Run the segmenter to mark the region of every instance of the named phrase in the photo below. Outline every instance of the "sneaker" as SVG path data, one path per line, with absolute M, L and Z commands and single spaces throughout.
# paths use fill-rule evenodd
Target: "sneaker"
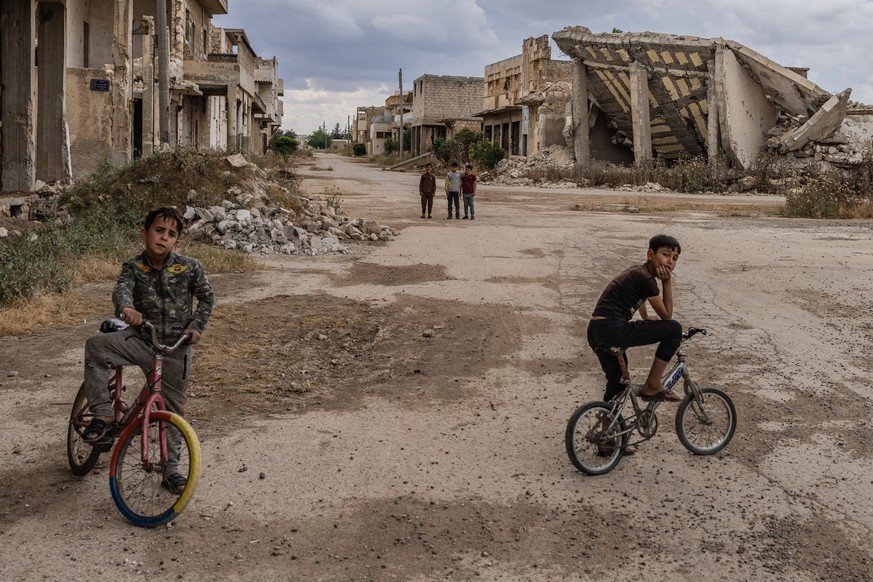
M 459 219 L 460 217 L 459 215 L 455 215 L 455 219 Z
M 164 475 L 161 486 L 167 489 L 172 493 L 177 495 L 183 492 L 187 484 L 187 479 L 178 473 L 171 473 Z
M 452 216 L 450 215 L 448 216 L 447 217 L 448 220 L 452 219 Z
M 470 220 L 474 220 L 474 218 L 476 217 L 472 216 L 471 215 Z
M 421 218 L 424 219 L 426 218 L 424 214 L 423 215 L 422 213 Z
M 428 219 L 432 219 L 432 216 L 430 215 L 427 216 Z
M 468 216 L 464 215 L 466 216 L 463 216 L 463 219 L 466 220 L 468 219 Z

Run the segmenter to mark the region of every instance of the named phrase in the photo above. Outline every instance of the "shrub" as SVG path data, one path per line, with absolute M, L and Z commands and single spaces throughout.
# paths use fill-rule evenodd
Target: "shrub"
M 848 213 L 849 209 L 859 204 L 860 198 L 856 193 L 852 184 L 844 179 L 837 170 L 822 170 L 812 166 L 800 186 L 791 189 L 786 195 L 786 201 L 782 211 L 783 215 L 791 217 L 822 218 L 835 218 Z
M 471 144 L 469 151 L 470 158 L 475 161 L 481 166 L 487 169 L 493 169 L 496 164 L 505 157 L 505 151 L 496 143 L 487 140 L 484 140 Z
M 270 141 L 269 146 L 270 150 L 283 157 L 283 159 L 287 161 L 287 157 L 297 151 L 299 143 L 295 135 L 292 131 L 282 132 L 280 131 L 273 135 Z
M 353 146 L 353 156 L 358 157 L 365 156 L 367 153 L 365 144 L 359 143 L 354 143 Z

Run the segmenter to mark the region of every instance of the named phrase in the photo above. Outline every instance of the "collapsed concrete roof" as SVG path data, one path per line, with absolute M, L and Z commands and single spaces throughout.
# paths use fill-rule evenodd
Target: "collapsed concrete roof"
M 782 66 L 739 43 L 721 38 L 710 39 L 654 33 L 593 33 L 586 27 L 574 26 L 553 33 L 552 37 L 562 51 L 586 67 L 589 96 L 608 117 L 616 129 L 628 135 L 633 135 L 630 68 L 634 63 L 644 66 L 648 75 L 648 98 L 651 115 L 651 139 L 653 151 L 666 158 L 706 154 L 715 134 L 720 146 L 736 164 L 748 168 L 766 140 L 766 134 L 776 123 L 781 114 L 791 115 L 801 123 L 811 120 L 832 95 L 793 70 Z M 845 114 L 846 93 L 837 105 L 832 102 L 822 126 L 807 129 L 807 134 L 820 134 L 840 126 L 835 118 Z M 708 121 L 718 121 L 718 133 L 708 135 Z

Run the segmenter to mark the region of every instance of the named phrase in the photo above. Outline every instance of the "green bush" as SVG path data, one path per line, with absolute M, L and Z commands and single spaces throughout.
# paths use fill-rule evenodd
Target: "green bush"
M 498 162 L 504 158 L 506 154 L 500 145 L 487 140 L 483 140 L 472 144 L 469 149 L 470 158 L 475 161 L 481 166 L 489 170 L 494 168 Z
M 287 157 L 297 151 L 299 144 L 293 131 L 284 132 L 280 131 L 273 135 L 270 140 L 269 146 L 270 150 L 283 157 L 287 161 Z
M 353 146 L 353 156 L 358 157 L 365 156 L 367 153 L 365 144 L 355 143 Z

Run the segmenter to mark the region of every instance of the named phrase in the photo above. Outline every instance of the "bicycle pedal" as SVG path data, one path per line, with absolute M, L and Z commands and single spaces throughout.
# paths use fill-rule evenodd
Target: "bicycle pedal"
M 109 437 L 91 444 L 94 448 L 101 452 L 106 452 L 110 451 L 113 447 L 114 443 L 114 437 Z

